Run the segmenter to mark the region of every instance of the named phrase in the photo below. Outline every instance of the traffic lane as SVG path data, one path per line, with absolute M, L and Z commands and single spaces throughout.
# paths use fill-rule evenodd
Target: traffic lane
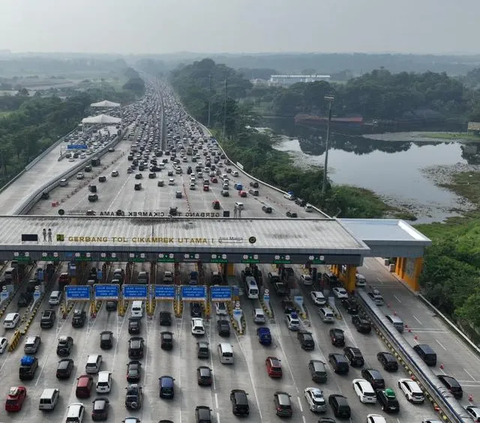
M 464 404 L 468 403 L 468 395 L 472 394 L 474 398 L 480 396 L 480 358 L 472 352 L 454 332 L 445 324 L 441 318 L 434 316 L 435 314 L 387 271 L 378 260 L 368 260 L 369 269 L 364 270 L 372 276 L 378 278 L 385 283 L 377 285 L 385 299 L 386 305 L 379 308 L 386 314 L 397 314 L 408 327 L 404 332 L 405 339 L 413 346 L 419 343 L 428 344 L 437 354 L 437 366 L 431 370 L 436 374 L 447 374 L 455 377 L 464 388 L 465 394 Z M 442 370 L 439 365 L 444 366 Z

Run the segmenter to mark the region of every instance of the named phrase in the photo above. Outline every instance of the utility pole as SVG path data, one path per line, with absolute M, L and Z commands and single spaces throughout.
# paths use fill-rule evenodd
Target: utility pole
M 321 192 L 322 196 L 322 202 L 326 201 L 325 200 L 327 180 L 328 159 L 329 145 L 330 126 L 332 115 L 332 104 L 334 100 L 334 96 L 326 96 L 323 98 L 329 102 L 329 110 L 327 126 L 326 143 L 325 157 L 323 177 L 322 190 Z
M 212 86 L 212 76 L 213 75 L 209 74 L 209 91 L 208 110 L 208 121 L 207 126 L 210 127 L 211 123 L 211 104 Z
M 226 75 L 225 80 L 225 88 L 224 107 L 223 126 L 223 137 L 225 140 L 226 132 L 226 127 L 227 109 L 227 104 L 228 86 L 228 79 Z

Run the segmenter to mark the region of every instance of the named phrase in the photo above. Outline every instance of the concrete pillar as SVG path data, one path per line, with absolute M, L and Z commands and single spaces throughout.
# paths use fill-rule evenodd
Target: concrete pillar
M 356 266 L 348 265 L 347 266 L 347 270 L 345 275 L 342 275 L 344 280 L 345 289 L 349 292 L 351 292 L 355 290 L 356 274 Z
M 228 265 L 227 263 L 227 275 L 230 276 L 234 276 L 235 274 L 235 270 L 234 265 L 233 263 L 229 263 Z

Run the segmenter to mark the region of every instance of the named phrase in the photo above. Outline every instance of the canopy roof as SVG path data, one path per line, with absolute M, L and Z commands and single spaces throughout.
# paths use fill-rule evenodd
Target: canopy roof
M 82 119 L 82 124 L 117 124 L 121 123 L 121 119 L 110 116 L 108 115 L 103 114 L 96 116 L 92 116 Z
M 117 108 L 121 106 L 120 103 L 117 103 L 106 100 L 100 102 L 94 103 L 91 104 L 90 107 L 99 108 Z

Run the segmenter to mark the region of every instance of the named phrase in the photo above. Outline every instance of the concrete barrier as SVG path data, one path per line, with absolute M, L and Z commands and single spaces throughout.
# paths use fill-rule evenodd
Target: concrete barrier
M 9 342 L 8 350 L 9 352 L 13 352 L 19 344 L 21 336 L 21 332 L 18 330 L 16 330 L 12 336 Z

